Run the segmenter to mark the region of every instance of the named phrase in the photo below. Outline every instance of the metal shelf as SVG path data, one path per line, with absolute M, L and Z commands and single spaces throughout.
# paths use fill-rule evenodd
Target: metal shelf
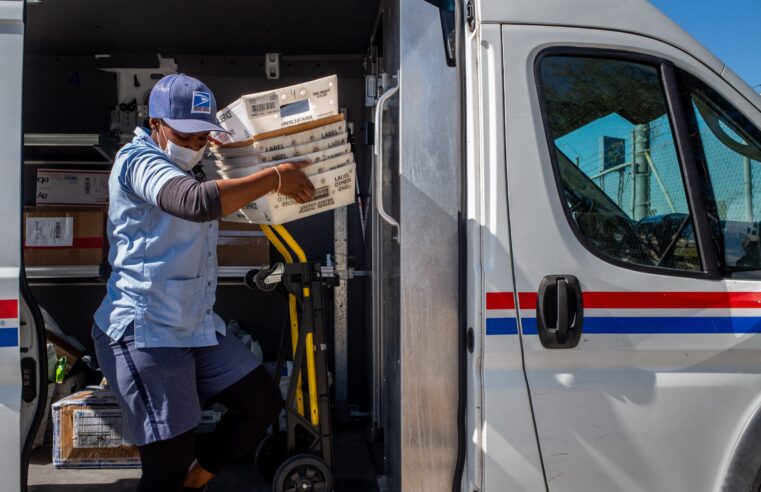
M 117 135 L 106 133 L 102 134 L 92 133 L 73 134 L 55 133 L 24 133 L 25 165 L 108 165 L 112 163 L 119 145 Z
M 100 273 L 100 269 L 98 265 L 89 265 L 85 266 L 61 266 L 39 267 L 26 267 L 26 274 L 28 278 L 33 279 L 69 278 L 98 278 Z
M 66 146 L 81 147 L 93 147 L 101 144 L 101 138 L 99 134 L 64 134 L 28 133 L 24 135 L 24 146 L 45 146 L 62 147 Z
M 100 267 L 97 265 L 88 265 L 84 266 L 61 266 L 39 267 L 26 267 L 26 274 L 29 279 L 74 279 L 78 278 L 91 279 L 100 277 Z M 259 270 L 263 266 L 224 266 L 219 268 L 218 273 L 218 278 L 242 278 L 249 270 Z

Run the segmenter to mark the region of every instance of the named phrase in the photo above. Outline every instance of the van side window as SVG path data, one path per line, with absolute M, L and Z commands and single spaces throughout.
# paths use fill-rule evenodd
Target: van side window
M 551 148 L 554 154 L 561 192 L 577 232 L 590 249 L 604 257 L 631 264 L 675 270 L 698 271 L 702 268 L 675 143 L 665 94 L 658 67 L 631 61 L 584 56 L 550 55 L 541 59 L 538 69 L 539 83 Z
M 680 71 L 678 75 L 685 103 L 693 146 L 698 164 L 702 165 L 711 183 L 706 188 L 713 193 L 712 208 L 718 216 L 719 244 L 723 250 L 724 262 L 728 274 L 740 271 L 761 269 L 761 246 L 759 227 L 761 219 L 761 131 L 736 109 L 715 91 L 693 77 Z

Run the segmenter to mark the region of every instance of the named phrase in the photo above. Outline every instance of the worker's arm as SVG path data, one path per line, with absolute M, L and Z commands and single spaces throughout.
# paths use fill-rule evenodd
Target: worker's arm
M 281 164 L 276 171 L 270 168 L 246 177 L 234 179 L 200 182 L 186 175 L 171 178 L 160 188 L 157 198 L 157 205 L 164 211 L 182 219 L 197 222 L 216 220 L 232 212 L 278 188 L 278 171 L 280 175 L 280 193 L 290 197 L 300 203 L 306 202 L 312 197 L 314 190 L 310 180 L 299 170 L 304 164 Z

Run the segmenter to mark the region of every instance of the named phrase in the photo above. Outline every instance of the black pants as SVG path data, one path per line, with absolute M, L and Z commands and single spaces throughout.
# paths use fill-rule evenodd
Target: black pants
M 196 453 L 195 446 L 195 430 L 190 431 L 170 439 L 154 442 L 138 448 L 142 463 L 142 475 L 138 489 L 139 492 L 171 492 L 180 491 L 185 478 L 192 461 L 196 457 L 203 468 L 212 473 L 217 474 L 223 466 L 239 457 L 255 445 L 278 414 L 283 404 L 279 391 L 264 367 L 260 366 L 243 378 L 211 398 L 207 403 L 222 403 L 228 410 L 217 425 L 212 434 L 208 443 Z

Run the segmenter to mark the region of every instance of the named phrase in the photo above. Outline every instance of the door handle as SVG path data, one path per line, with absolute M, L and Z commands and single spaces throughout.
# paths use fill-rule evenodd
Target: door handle
M 378 100 L 376 109 L 374 125 L 375 129 L 374 150 L 376 157 L 375 182 L 375 187 L 373 201 L 376 205 L 376 209 L 379 215 L 385 222 L 396 230 L 395 241 L 400 245 L 400 225 L 396 219 L 386 212 L 383 202 L 383 132 L 382 128 L 384 111 L 387 100 L 399 91 L 399 78 L 398 73 L 394 77 L 397 82 L 395 86 L 387 89 Z
M 551 275 L 544 277 L 540 285 L 537 303 L 537 325 L 540 341 L 545 348 L 555 349 L 576 347 L 580 341 L 583 323 L 583 312 L 582 293 L 579 281 L 574 275 Z

